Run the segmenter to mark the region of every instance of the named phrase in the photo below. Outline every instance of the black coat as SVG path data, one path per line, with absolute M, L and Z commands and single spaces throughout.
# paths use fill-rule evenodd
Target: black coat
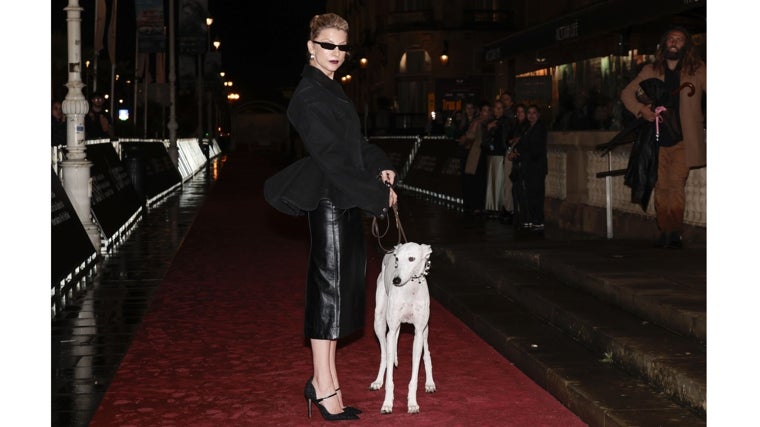
M 263 189 L 266 201 L 280 211 L 290 215 L 301 215 L 316 208 L 320 199 L 327 197 L 339 208 L 346 209 L 357 207 L 377 217 L 387 213 L 389 190 L 379 179 L 381 171 L 394 169 L 387 155 L 376 145 L 368 143 L 361 134 L 360 119 L 353 104 L 346 96 L 340 84 L 310 65 L 306 65 L 302 73 L 302 79 L 296 88 L 287 110 L 288 119 L 299 134 L 309 155 L 295 162 L 267 180 Z
M 525 131 L 517 143 L 514 148 L 519 154 L 518 160 L 523 173 L 530 172 L 542 177 L 548 174 L 547 145 L 548 132 L 546 126 L 539 120 L 532 126 L 528 123 Z

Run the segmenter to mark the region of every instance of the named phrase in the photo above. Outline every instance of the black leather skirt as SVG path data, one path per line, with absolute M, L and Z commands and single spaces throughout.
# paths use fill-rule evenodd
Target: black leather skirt
M 332 340 L 344 337 L 364 327 L 365 309 L 366 253 L 362 215 L 359 208 L 345 209 L 336 208 L 329 199 L 322 199 L 316 210 L 308 212 L 308 219 L 311 242 L 306 291 L 305 320 L 305 337 L 312 339 L 327 339 Z

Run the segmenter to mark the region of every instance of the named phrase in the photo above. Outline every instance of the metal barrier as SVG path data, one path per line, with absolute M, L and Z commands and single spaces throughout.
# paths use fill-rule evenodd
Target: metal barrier
M 608 160 L 608 170 L 605 172 L 600 172 L 596 174 L 596 178 L 605 178 L 605 198 L 606 204 L 605 208 L 606 212 L 606 235 L 607 239 L 612 239 L 614 234 L 613 231 L 613 219 L 612 198 L 611 189 L 612 185 L 611 180 L 613 176 L 620 176 L 625 175 L 627 169 L 618 169 L 612 170 L 611 152 L 606 153 Z

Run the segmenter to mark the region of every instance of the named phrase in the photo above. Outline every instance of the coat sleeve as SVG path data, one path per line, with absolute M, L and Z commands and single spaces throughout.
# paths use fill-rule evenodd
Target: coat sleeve
M 379 171 L 369 169 L 390 165 L 390 160 L 378 160 L 380 154 L 371 147 L 365 147 L 360 144 L 370 145 L 364 141 L 349 141 L 345 133 L 346 127 L 341 125 L 340 120 L 351 120 L 347 117 L 336 119 L 333 108 L 322 102 L 314 101 L 310 102 L 306 101 L 298 104 L 288 111 L 289 118 L 300 135 L 306 149 L 331 186 L 336 190 L 336 194 L 330 194 L 337 206 L 345 208 L 356 206 L 376 216 L 380 216 L 387 212 L 389 191 L 379 179 Z M 369 163 L 365 165 L 361 156 L 366 152 L 370 155 Z
M 362 155 L 367 166 L 367 170 L 374 174 L 375 177 L 379 177 L 381 172 L 385 170 L 392 170 L 397 174 L 398 174 L 386 153 L 378 146 L 362 140 Z
M 651 65 L 646 65 L 639 73 L 621 92 L 620 98 L 627 110 L 633 114 L 636 118 L 640 117 L 640 111 L 645 105 L 636 99 L 636 93 L 639 87 L 640 82 L 648 78 L 656 77 Z

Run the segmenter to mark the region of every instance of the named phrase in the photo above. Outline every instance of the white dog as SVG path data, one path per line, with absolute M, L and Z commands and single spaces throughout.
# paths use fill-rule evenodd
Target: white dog
M 430 257 L 432 250 L 429 245 L 410 242 L 395 246 L 393 251 L 384 256 L 381 271 L 377 279 L 376 302 L 374 318 L 374 329 L 380 343 L 381 359 L 377 378 L 370 386 L 370 390 L 379 390 L 383 385 L 384 373 L 386 391 L 381 413 L 387 414 L 392 412 L 394 396 L 393 367 L 398 365 L 397 348 L 401 323 L 409 323 L 414 325 L 415 331 L 413 347 L 412 373 L 408 388 L 408 413 L 420 413 L 416 397 L 420 358 L 423 357 L 426 373 L 425 390 L 429 393 L 435 392 L 436 388 L 432 374 L 432 366 L 428 343 L 428 323 L 430 312 L 430 299 L 425 276 L 430 268 Z

